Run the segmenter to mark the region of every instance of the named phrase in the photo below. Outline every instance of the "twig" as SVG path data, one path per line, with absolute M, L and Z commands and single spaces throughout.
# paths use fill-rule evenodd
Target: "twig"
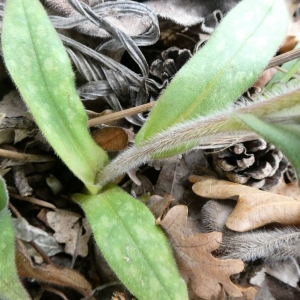
M 9 159 L 19 160 L 29 162 L 37 162 L 35 163 L 41 162 L 45 162 L 54 161 L 55 159 L 55 157 L 54 156 L 42 155 L 29 154 L 14 152 L 16 151 L 12 151 L 1 149 L 0 150 L 0 157 L 6 158 Z
M 9 192 L 9 196 L 16 199 L 30 202 L 37 205 L 44 207 L 50 208 L 55 210 L 57 208 L 54 205 L 48 202 L 34 198 L 34 197 L 23 196 L 13 193 Z
M 277 56 L 273 58 L 272 59 L 266 68 L 267 69 L 274 67 L 278 65 L 280 65 L 284 63 L 300 57 L 300 49 L 296 49 L 292 50 L 283 54 Z
M 139 113 L 151 110 L 151 108 L 156 104 L 155 100 L 154 102 L 147 103 L 139 106 L 127 109 L 117 112 L 102 116 L 94 118 L 88 121 L 88 126 L 91 127 L 96 125 L 108 123 L 114 121 Z
M 12 203 L 9 202 L 8 204 L 10 209 L 15 215 L 17 218 L 22 218 L 22 216 Z
M 151 110 L 156 103 L 156 101 L 155 101 L 148 103 L 135 107 L 127 109 L 117 112 L 102 116 L 94 118 L 88 121 L 88 125 L 89 127 L 96 126 L 96 125 L 109 123 L 135 114 L 148 111 Z M 273 58 L 267 66 L 266 69 L 268 69 L 282 64 L 289 61 L 300 57 L 300 49 L 295 49 L 285 53 L 277 56 Z
M 52 264 L 52 261 L 51 260 L 47 255 L 41 248 L 39 245 L 37 245 L 33 240 L 31 241 L 30 242 L 30 243 L 33 247 L 42 257 L 47 264 Z

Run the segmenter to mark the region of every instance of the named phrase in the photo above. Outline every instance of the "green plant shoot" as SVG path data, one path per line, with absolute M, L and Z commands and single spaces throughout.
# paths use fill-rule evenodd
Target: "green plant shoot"
M 243 93 L 247 88 L 253 84 L 275 53 L 286 34 L 288 21 L 285 2 L 276 0 L 244 0 L 229 12 L 203 48 L 191 58 L 189 62 L 182 67 L 158 101 L 147 121 L 139 132 L 136 138 L 136 146 L 142 145 L 160 133 L 168 130 L 177 124 L 181 124 L 202 116 L 213 115 L 225 109 Z M 169 156 L 187 150 L 196 144 L 191 144 L 175 148 L 170 146 L 170 151 L 152 154 L 154 158 Z
M 266 66 L 284 39 L 289 21 L 285 5 L 282 0 L 269 0 L 265 1 L 255 0 L 244 0 L 230 11 L 213 34 L 207 44 L 184 65 L 158 100 L 148 119 L 136 137 L 136 146 L 129 149 L 119 156 L 97 175 L 99 185 L 103 185 L 124 172 L 156 158 L 162 158 L 187 151 L 202 141 L 204 137 L 240 131 L 239 124 L 230 122 L 230 114 L 237 109 L 232 104 L 257 78 Z M 264 113 L 269 110 L 266 106 Z
M 110 185 L 99 195 L 94 196 L 77 194 L 73 195 L 74 199 L 81 204 L 90 222 L 97 243 L 100 249 L 110 266 L 112 266 L 117 275 L 130 291 L 139 299 L 158 299 L 183 300 L 188 299 L 187 291 L 183 279 L 181 279 L 174 265 L 172 254 L 169 246 L 163 232 L 159 227 L 155 225 L 155 220 L 151 212 L 139 201 L 133 198 L 117 186 Z
M 107 161 L 107 154 L 93 142 L 87 129 L 87 118 L 82 104 L 76 93 L 74 85 L 74 77 L 69 60 L 64 48 L 46 14 L 38 0 L 7 0 L 4 20 L 2 37 L 4 57 L 7 67 L 22 96 L 41 130 L 53 148 L 71 170 L 81 179 L 92 194 L 99 192 L 99 188 L 94 185 L 96 172 L 101 171 Z M 95 240 L 112 268 L 132 293 L 138 296 L 139 300 L 158 299 L 188 299 L 186 287 L 177 270 L 174 259 L 166 238 L 158 226 L 147 207 L 118 188 L 111 186 L 101 194 L 96 195 L 88 195 L 76 194 L 73 198 L 79 201 L 87 216 L 94 233 Z
M 39 1 L 25 0 L 7 0 L 2 32 L 2 46 L 5 63 L 10 74 L 43 134 L 56 152 L 77 177 L 82 180 L 88 189 L 94 193 L 98 190 L 94 186 L 95 174 L 105 166 L 108 161 L 105 151 L 98 147 L 89 134 L 87 128 L 87 117 L 83 106 L 76 92 L 73 73 L 70 61 L 62 43 L 51 23 L 45 11 Z
M 1 255 L 0 266 L 0 289 L 1 293 L 0 298 L 6 300 L 29 300 L 30 298 L 18 278 L 15 263 L 15 252 L 14 248 L 15 244 L 14 231 L 11 219 L 11 215 L 8 206 L 8 196 L 4 180 L 0 176 L 0 251 Z

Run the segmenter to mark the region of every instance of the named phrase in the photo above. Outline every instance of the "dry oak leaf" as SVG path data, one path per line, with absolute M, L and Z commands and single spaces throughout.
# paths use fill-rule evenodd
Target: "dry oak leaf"
M 192 182 L 196 182 L 192 188 L 196 194 L 202 197 L 214 199 L 224 199 L 233 198 L 238 196 L 237 204 L 232 212 L 229 216 L 226 222 L 227 227 L 232 230 L 242 232 L 258 228 L 267 224 L 276 222 L 285 225 L 300 225 L 300 199 L 285 196 L 263 191 L 250 187 L 231 182 L 203 176 L 197 176 L 193 175 L 188 178 Z
M 223 288 L 228 295 L 235 297 L 242 297 L 243 295 L 248 299 L 253 299 L 257 291 L 252 288 L 242 288 L 232 283 L 229 277 L 232 274 L 240 273 L 244 267 L 242 260 L 236 259 L 221 260 L 213 257 L 211 253 L 219 247 L 222 239 L 222 233 L 218 232 L 206 233 L 207 234 L 195 233 L 189 236 L 186 233 L 190 230 L 187 225 L 187 220 L 188 208 L 183 205 L 176 205 L 167 214 L 163 220 L 159 219 L 156 222 L 164 229 L 168 236 L 178 264 L 179 272 L 188 285 L 197 295 L 203 299 L 217 299 L 222 293 Z
M 93 132 L 93 138 L 98 145 L 102 147 L 105 151 L 118 151 L 123 150 L 127 147 L 128 141 L 128 136 L 125 131 L 121 128 L 117 127 L 104 127 L 106 128 L 99 129 Z
M 65 243 L 65 249 L 64 249 L 67 254 L 73 255 L 77 254 L 83 257 L 87 256 L 88 252 L 88 242 L 92 233 L 86 221 L 82 220 L 83 225 L 85 230 L 85 234 L 82 234 L 82 228 L 79 221 L 81 217 L 79 214 L 65 210 L 59 209 L 54 210 L 56 211 L 51 211 L 47 212 L 46 217 L 48 225 L 56 232 L 52 235 L 58 243 Z

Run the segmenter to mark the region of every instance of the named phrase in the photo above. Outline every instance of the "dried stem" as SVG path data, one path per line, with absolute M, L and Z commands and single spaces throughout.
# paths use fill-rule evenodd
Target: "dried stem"
M 94 118 L 88 121 L 88 126 L 90 127 L 95 126 L 101 124 L 109 123 L 135 114 L 143 112 L 148 111 L 157 103 L 155 102 L 151 102 L 142 105 L 124 110 L 106 115 Z
M 266 68 L 267 69 L 280 65 L 284 63 L 300 57 L 300 49 L 295 49 L 288 52 L 277 56 L 273 58 L 272 59 Z
M 45 162 L 54 161 L 55 159 L 55 157 L 54 156 L 42 155 L 28 154 L 15 152 L 16 151 L 12 151 L 1 149 L 0 150 L 0 157 L 17 160 L 29 162 L 37 162 L 35 163 L 41 162 Z
M 56 207 L 52 204 L 48 202 L 34 198 L 34 197 L 23 196 L 13 193 L 9 192 L 10 197 L 20 200 L 26 201 L 40 206 L 49 208 L 54 209 L 56 209 Z

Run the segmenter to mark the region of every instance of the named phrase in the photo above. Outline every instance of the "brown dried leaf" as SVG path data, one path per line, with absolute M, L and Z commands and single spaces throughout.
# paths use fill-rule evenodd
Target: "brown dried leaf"
M 163 197 L 162 197 L 158 195 L 153 195 L 147 199 L 145 203 L 146 205 L 156 218 L 160 218 L 165 212 L 166 210 L 175 199 L 172 195 L 168 195 L 168 194 Z
M 198 296 L 205 299 L 216 299 L 222 294 L 222 287 L 228 295 L 235 297 L 242 297 L 244 292 L 241 288 L 231 282 L 229 276 L 242 271 L 244 267 L 243 261 L 234 259 L 226 260 L 220 260 L 213 257 L 211 252 L 218 248 L 223 235 L 219 232 L 214 232 L 205 234 L 199 233 L 195 233 L 187 237 L 186 233 L 190 230 L 187 225 L 187 215 L 188 211 L 187 206 L 179 205 L 172 208 L 163 220 L 158 219 L 157 223 L 161 225 L 169 237 L 178 265 L 180 273 L 187 283 Z M 256 292 L 251 288 L 244 291 L 248 295 L 249 299 L 253 299 Z
M 65 243 L 65 252 L 72 255 L 76 253 L 84 258 L 88 254 L 88 250 L 87 243 L 91 235 L 91 231 L 87 225 L 83 222 L 86 232 L 83 236 L 82 233 L 82 228 L 80 228 L 80 223 L 77 221 L 80 219 L 80 215 L 75 213 L 64 210 L 58 209 L 55 211 L 50 211 L 46 214 L 47 218 L 47 222 L 49 225 L 55 232 L 53 235 L 57 242 L 61 243 Z
M 22 100 L 18 92 L 16 91 L 11 91 L 11 92 L 4 96 L 0 103 L 0 111 L 8 118 L 12 118 L 21 117 L 25 116 L 27 109 L 25 104 Z
M 107 127 L 94 131 L 93 133 L 93 137 L 96 143 L 100 146 L 106 151 L 117 151 L 124 150 L 127 146 L 128 140 L 128 136 L 125 131 L 121 128 L 117 127 Z
M 155 186 L 155 192 L 157 195 L 164 196 L 167 194 L 171 194 L 178 201 L 182 199 L 186 190 L 187 175 L 189 174 L 189 170 L 185 161 L 183 157 L 174 163 L 166 163 L 162 168 Z
M 15 183 L 18 190 L 21 196 L 29 196 L 32 194 L 33 190 L 30 186 L 28 182 L 27 178 L 24 171 L 24 166 L 15 166 L 13 167 L 14 179 Z
M 199 0 L 201 1 L 186 0 L 183 6 L 181 0 L 171 0 L 169 1 L 155 0 L 143 2 L 158 15 L 164 18 L 170 19 L 176 23 L 186 26 L 191 26 L 199 23 L 204 21 L 207 16 L 212 13 L 216 10 L 220 10 L 224 14 L 237 4 L 238 0 L 216 1 L 207 1 Z
M 266 281 L 268 285 L 270 291 L 275 300 L 279 300 L 283 299 L 288 300 L 293 300 L 298 299 L 300 298 L 300 294 L 299 290 L 294 287 L 291 286 L 272 276 L 268 274 L 266 274 Z
M 257 80 L 253 85 L 253 86 L 261 91 L 266 85 L 274 76 L 277 72 L 277 70 L 274 66 L 274 68 L 269 68 L 271 69 L 264 70 Z
M 27 278 L 34 279 L 38 281 L 56 285 L 70 288 L 75 290 L 86 297 L 90 297 L 92 290 L 91 286 L 84 277 L 75 271 L 75 270 L 64 267 L 59 267 L 54 265 L 50 265 L 34 266 L 31 262 L 22 252 L 17 249 L 16 252 L 16 262 L 18 274 L 21 278 Z
M 203 176 L 194 176 L 194 175 L 189 178 L 192 182 L 196 182 L 193 186 L 193 191 L 198 195 L 202 197 L 216 199 L 226 199 L 238 196 L 238 201 L 236 206 L 226 221 L 226 225 L 229 229 L 242 232 L 254 229 L 270 223 L 278 222 L 284 225 L 300 225 L 300 203 L 299 199 L 275 194 L 273 193 L 257 190 L 257 189 L 234 183 Z

